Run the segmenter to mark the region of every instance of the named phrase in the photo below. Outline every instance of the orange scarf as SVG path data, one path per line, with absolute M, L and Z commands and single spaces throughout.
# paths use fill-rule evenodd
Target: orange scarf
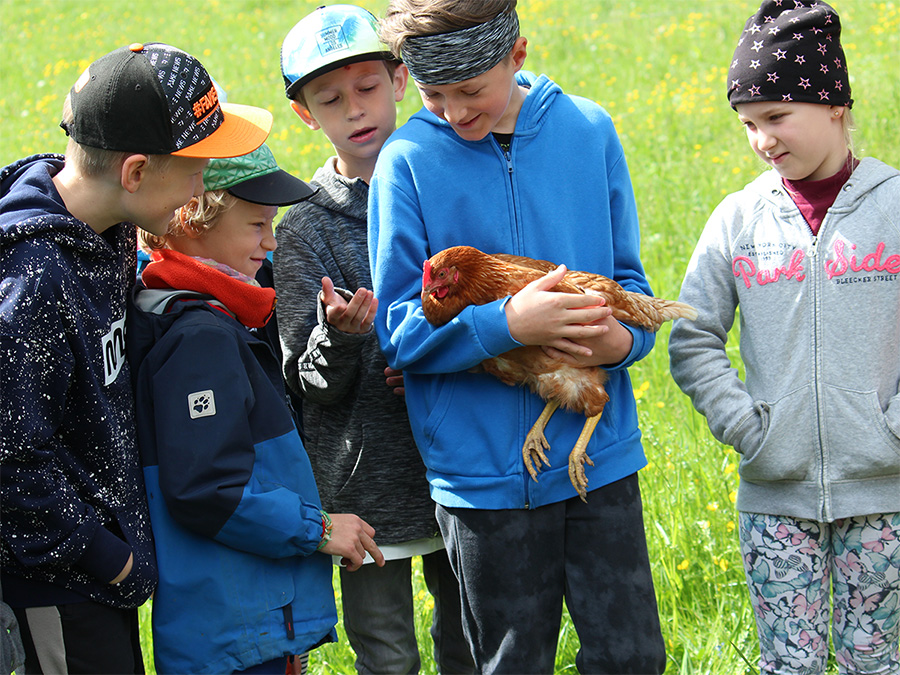
M 223 304 L 240 323 L 250 328 L 258 328 L 264 326 L 273 314 L 276 302 L 275 289 L 255 286 L 233 277 L 193 257 L 169 249 L 153 250 L 150 262 L 143 271 L 141 278 L 146 288 L 186 290 L 210 295 Z

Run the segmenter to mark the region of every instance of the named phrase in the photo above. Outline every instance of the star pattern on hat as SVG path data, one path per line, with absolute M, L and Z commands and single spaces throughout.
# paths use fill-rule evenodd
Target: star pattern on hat
M 740 37 L 728 74 L 728 95 L 732 104 L 751 101 L 798 101 L 852 106 L 844 52 L 840 43 L 840 18 L 830 6 L 820 0 L 763 0 L 758 12 L 748 20 Z

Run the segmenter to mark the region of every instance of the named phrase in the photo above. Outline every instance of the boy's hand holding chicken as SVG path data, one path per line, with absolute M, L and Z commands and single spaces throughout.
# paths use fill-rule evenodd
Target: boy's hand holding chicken
M 504 308 L 511 336 L 522 344 L 541 346 L 547 355 L 575 367 L 589 367 L 615 363 L 623 360 L 631 350 L 633 339 L 631 333 L 612 317 L 613 311 L 602 297 L 555 292 L 551 290 L 564 279 L 568 270 L 564 264 L 529 284 L 513 295 Z

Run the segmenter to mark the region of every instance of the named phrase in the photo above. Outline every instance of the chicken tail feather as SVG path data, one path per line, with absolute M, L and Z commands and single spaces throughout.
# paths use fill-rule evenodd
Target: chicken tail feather
M 645 295 L 640 293 L 627 292 L 629 302 L 626 308 L 617 306 L 613 308 L 613 316 L 625 323 L 632 324 L 653 332 L 657 331 L 663 323 L 678 318 L 697 319 L 697 310 L 689 304 Z

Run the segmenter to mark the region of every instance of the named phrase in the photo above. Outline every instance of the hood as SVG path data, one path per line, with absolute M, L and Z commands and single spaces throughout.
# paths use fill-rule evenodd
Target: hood
M 849 178 L 834 204 L 833 209 L 846 210 L 850 211 L 856 208 L 859 202 L 872 196 L 871 193 L 884 183 L 893 180 L 900 180 L 900 171 L 874 158 L 867 157 L 862 159 Z M 790 200 L 785 201 L 778 198 L 785 190 L 780 176 L 776 170 L 770 168 L 747 185 L 747 189 L 751 190 L 760 198 L 782 209 L 793 210 L 793 204 Z
M 51 179 L 64 167 L 64 156 L 55 154 L 41 154 L 22 159 L 0 170 L 0 247 L 5 247 L 39 238 L 44 241 L 51 240 L 62 247 L 102 255 L 109 255 L 110 249 L 106 241 L 85 223 L 71 216 Z
M 315 173 L 309 185 L 319 188 L 307 201 L 346 217 L 366 221 L 367 216 L 368 184 L 360 178 L 349 179 L 337 173 L 336 168 L 336 157 L 331 157 Z
M 545 75 L 536 76 L 528 71 L 519 71 L 516 75 L 517 84 L 530 88 L 518 116 L 514 134 L 518 136 L 525 136 L 535 134 L 542 124 L 542 119 L 557 97 L 563 94 L 562 89 Z M 423 107 L 409 119 L 420 120 L 444 128 L 455 134 L 449 124 Z M 489 141 L 490 134 L 483 139 L 475 142 L 480 143 Z M 472 141 L 465 141 L 460 138 L 460 142 L 468 143 Z

